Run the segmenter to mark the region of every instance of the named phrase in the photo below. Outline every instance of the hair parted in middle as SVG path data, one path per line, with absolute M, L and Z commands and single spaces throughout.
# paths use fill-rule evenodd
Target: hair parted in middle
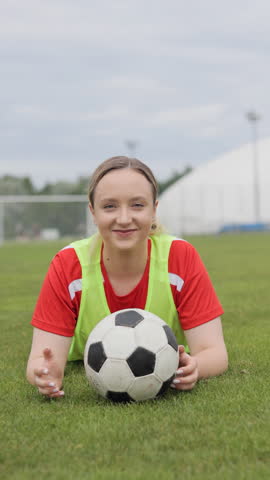
M 94 207 L 94 199 L 95 191 L 96 187 L 101 179 L 108 173 L 113 170 L 131 168 L 129 169 L 135 170 L 145 176 L 145 177 L 151 185 L 153 196 L 153 203 L 155 204 L 158 194 L 158 185 L 154 175 L 150 168 L 142 162 L 136 158 L 129 157 L 125 156 L 115 156 L 110 158 L 109 158 L 101 163 L 92 174 L 89 185 L 88 196 L 90 204 Z

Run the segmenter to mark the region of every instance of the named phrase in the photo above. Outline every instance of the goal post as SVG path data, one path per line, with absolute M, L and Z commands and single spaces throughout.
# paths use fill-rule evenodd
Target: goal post
M 18 241 L 55 239 L 65 237 L 74 238 L 81 238 L 89 236 L 96 231 L 89 209 L 86 195 L 0 195 L 0 244 L 11 241 Z

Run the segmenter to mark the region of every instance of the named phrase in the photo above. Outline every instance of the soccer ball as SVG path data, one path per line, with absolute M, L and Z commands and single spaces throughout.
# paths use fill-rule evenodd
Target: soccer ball
M 159 317 L 147 311 L 139 309 L 124 309 L 109 315 L 99 322 L 89 335 L 84 352 L 84 363 L 86 375 L 90 384 L 104 397 L 117 402 L 142 401 L 154 398 L 167 390 L 175 374 L 179 361 L 177 341 L 171 328 Z

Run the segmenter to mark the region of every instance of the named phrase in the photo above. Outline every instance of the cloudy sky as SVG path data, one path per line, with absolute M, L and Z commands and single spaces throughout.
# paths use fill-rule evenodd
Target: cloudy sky
M 250 141 L 252 130 L 245 113 L 252 109 L 262 116 L 258 126 L 259 137 L 265 138 L 270 135 L 270 27 L 270 0 L 136 0 L 1 0 L 0 8 L 0 174 L 29 175 L 38 187 L 48 181 L 76 179 L 79 175 L 89 175 L 100 162 L 109 156 L 133 152 L 151 166 L 159 179 L 165 179 L 175 170 L 180 171 L 188 165 L 194 167 Z

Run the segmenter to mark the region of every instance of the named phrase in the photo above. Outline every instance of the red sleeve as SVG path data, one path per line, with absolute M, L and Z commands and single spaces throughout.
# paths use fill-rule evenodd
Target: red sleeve
M 65 336 L 73 336 L 76 325 L 79 310 L 81 295 L 81 276 L 82 278 L 81 267 L 78 258 L 74 249 L 69 247 L 60 251 L 54 258 L 51 263 L 40 292 L 34 312 L 31 323 L 35 327 L 53 333 Z
M 179 318 L 183 330 L 187 330 L 195 327 L 214 319 L 224 313 L 213 286 L 208 273 L 198 253 L 192 245 L 183 240 L 175 240 L 172 244 L 169 257 L 169 274 L 172 273 L 174 278 L 174 285 L 171 286 L 176 306 L 179 314 Z

